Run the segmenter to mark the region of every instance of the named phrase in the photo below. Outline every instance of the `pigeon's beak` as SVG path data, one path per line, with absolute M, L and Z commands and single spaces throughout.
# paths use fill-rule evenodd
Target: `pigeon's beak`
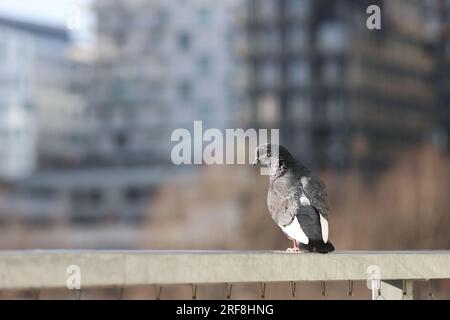
M 253 167 L 257 165 L 259 163 L 259 159 L 257 158 L 256 157 L 252 164 Z

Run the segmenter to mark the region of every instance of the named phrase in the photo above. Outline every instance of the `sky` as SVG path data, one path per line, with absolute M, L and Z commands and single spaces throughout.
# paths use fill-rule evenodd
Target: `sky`
M 92 41 L 92 30 L 95 20 L 90 10 L 90 5 L 93 0 L 0 0 L 0 15 L 38 23 L 68 28 L 77 40 L 83 42 L 87 42 Z

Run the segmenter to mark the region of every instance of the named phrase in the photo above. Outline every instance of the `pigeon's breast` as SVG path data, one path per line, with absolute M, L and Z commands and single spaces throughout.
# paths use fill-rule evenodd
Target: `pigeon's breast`
M 277 213 L 280 209 L 281 205 L 281 199 L 269 188 L 268 194 L 267 197 L 267 204 L 268 210 L 273 220 L 278 224 Z
M 290 224 L 293 218 L 289 212 L 288 207 L 289 203 L 286 201 L 287 197 L 283 195 L 280 191 L 273 188 L 273 185 L 271 185 L 268 192 L 267 199 L 267 204 L 268 210 L 272 219 L 280 226 L 284 226 Z

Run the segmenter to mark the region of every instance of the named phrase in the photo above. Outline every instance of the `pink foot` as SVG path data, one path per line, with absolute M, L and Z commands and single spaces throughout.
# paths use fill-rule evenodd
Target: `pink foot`
M 287 248 L 286 251 L 288 253 L 299 253 L 300 251 L 298 247 L 297 243 L 294 239 L 293 242 L 293 247 L 291 248 Z

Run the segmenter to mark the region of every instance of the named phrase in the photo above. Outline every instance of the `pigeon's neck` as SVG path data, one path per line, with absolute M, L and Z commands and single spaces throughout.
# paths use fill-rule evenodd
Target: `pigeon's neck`
M 283 165 L 273 170 L 273 174 L 270 175 L 270 180 L 273 181 L 281 177 L 287 177 L 292 176 L 296 173 L 295 172 L 292 167 L 288 167 L 288 166 Z
M 311 171 L 307 168 L 301 163 L 298 161 L 296 161 L 296 172 L 302 176 L 307 176 L 311 175 Z
M 289 178 L 293 178 L 295 179 L 304 176 L 310 176 L 311 174 L 310 170 L 303 166 L 300 162 L 296 161 L 291 163 L 286 163 L 282 165 L 272 172 L 274 173 L 270 175 L 270 180 L 273 181 L 281 177 L 289 179 Z

